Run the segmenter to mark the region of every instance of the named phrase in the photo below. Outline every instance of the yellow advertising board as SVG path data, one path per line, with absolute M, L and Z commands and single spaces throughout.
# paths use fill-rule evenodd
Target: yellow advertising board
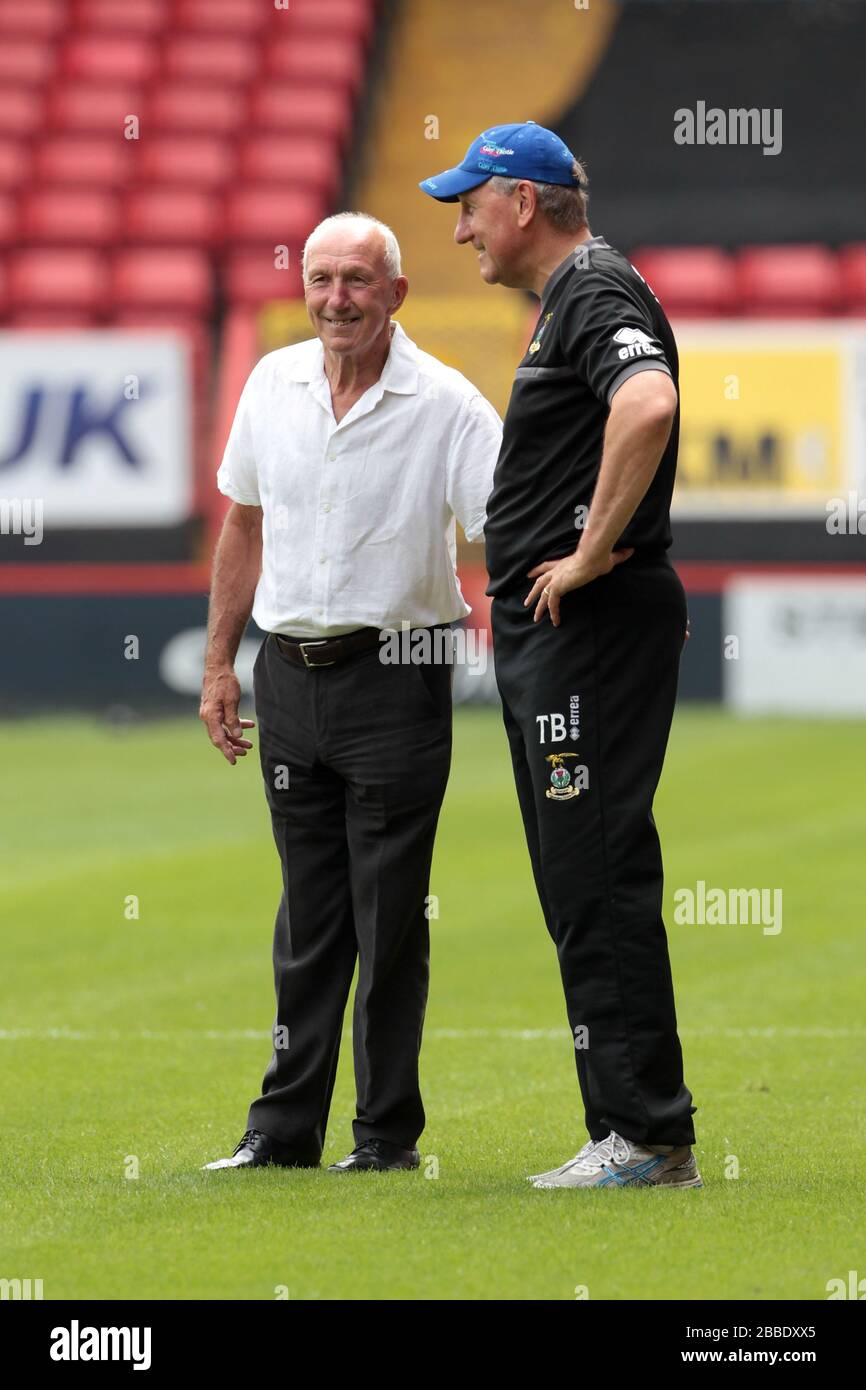
M 828 500 L 862 487 L 866 471 L 864 460 L 866 393 L 866 327 L 843 322 L 741 321 L 734 323 L 674 323 L 680 356 L 681 431 L 677 483 L 672 511 L 673 517 L 736 518 L 826 515 Z

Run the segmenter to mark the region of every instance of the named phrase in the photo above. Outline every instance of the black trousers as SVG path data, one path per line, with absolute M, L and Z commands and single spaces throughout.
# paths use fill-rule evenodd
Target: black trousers
M 333 666 L 308 669 L 290 663 L 272 635 L 262 643 L 253 671 L 262 771 L 283 878 L 283 891 L 276 918 L 273 953 L 276 999 L 273 1054 L 258 1098 L 250 1106 L 248 1125 L 317 1159 L 321 1155 L 337 1066 L 344 1012 L 357 958 L 359 970 L 353 1017 L 353 1043 L 357 1098 L 355 1143 L 375 1136 L 412 1148 L 426 1120 L 419 1089 L 418 1064 L 429 977 L 428 892 L 435 831 L 449 773 L 451 754 L 451 668 L 447 665 L 382 664 L 378 646 Z
M 611 1129 L 636 1142 L 680 1145 L 694 1142 L 692 1097 L 684 1083 L 667 941 L 662 915 L 663 865 L 652 808 L 672 721 L 687 615 L 683 585 L 666 557 L 632 557 L 609 574 L 563 597 L 558 629 L 546 614 L 537 624 L 523 602 L 533 583 L 493 599 L 492 616 L 495 667 L 531 864 L 545 921 L 557 951 L 589 1138 L 603 1139 Z

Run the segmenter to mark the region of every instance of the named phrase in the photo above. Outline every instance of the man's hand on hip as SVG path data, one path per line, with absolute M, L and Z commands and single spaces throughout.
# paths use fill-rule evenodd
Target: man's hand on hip
M 245 757 L 248 749 L 252 748 L 252 743 L 243 737 L 243 730 L 254 727 L 254 721 L 237 717 L 241 692 L 240 686 L 232 666 L 205 670 L 199 716 L 206 726 L 211 742 L 223 755 L 230 764 L 234 765 L 238 757 Z
M 631 557 L 634 548 L 610 551 L 606 556 L 591 557 L 578 551 L 562 559 L 544 562 L 536 566 L 528 572 L 528 576 L 536 581 L 524 602 L 526 607 L 538 599 L 533 621 L 538 622 L 545 611 L 549 611 L 553 626 L 560 626 L 559 600 L 565 593 L 589 583 L 598 577 L 608 573 L 619 564 Z

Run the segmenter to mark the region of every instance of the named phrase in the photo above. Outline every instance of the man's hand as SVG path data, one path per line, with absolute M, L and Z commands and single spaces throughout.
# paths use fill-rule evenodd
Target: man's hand
M 610 572 L 619 564 L 629 559 L 634 552 L 632 548 L 610 551 L 607 555 L 593 556 L 582 553 L 580 546 L 575 553 L 559 560 L 544 562 L 528 572 L 528 576 L 536 581 L 524 602 L 525 607 L 538 599 L 533 621 L 538 622 L 547 610 L 555 627 L 560 625 L 560 599 L 565 593 L 589 583 L 596 578 Z
M 245 757 L 247 751 L 254 745 L 243 737 L 243 730 L 254 727 L 254 721 L 237 717 L 241 692 L 240 685 L 231 666 L 205 670 L 199 716 L 206 726 L 212 744 L 219 749 L 230 764 L 234 765 L 238 757 Z

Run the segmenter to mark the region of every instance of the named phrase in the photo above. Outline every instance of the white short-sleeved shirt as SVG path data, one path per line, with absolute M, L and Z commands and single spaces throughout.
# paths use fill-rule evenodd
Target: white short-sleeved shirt
M 495 409 L 463 375 L 419 349 L 394 320 L 390 350 L 381 375 L 338 424 L 334 418 L 322 344 L 318 338 L 275 350 L 258 361 L 243 388 L 217 479 L 219 489 L 234 501 L 263 508 L 263 562 L 251 616 L 262 630 L 312 638 L 337 635 L 362 627 L 430 626 L 459 619 L 470 612 L 456 579 L 456 516 L 470 541 L 481 539 L 503 425 Z

